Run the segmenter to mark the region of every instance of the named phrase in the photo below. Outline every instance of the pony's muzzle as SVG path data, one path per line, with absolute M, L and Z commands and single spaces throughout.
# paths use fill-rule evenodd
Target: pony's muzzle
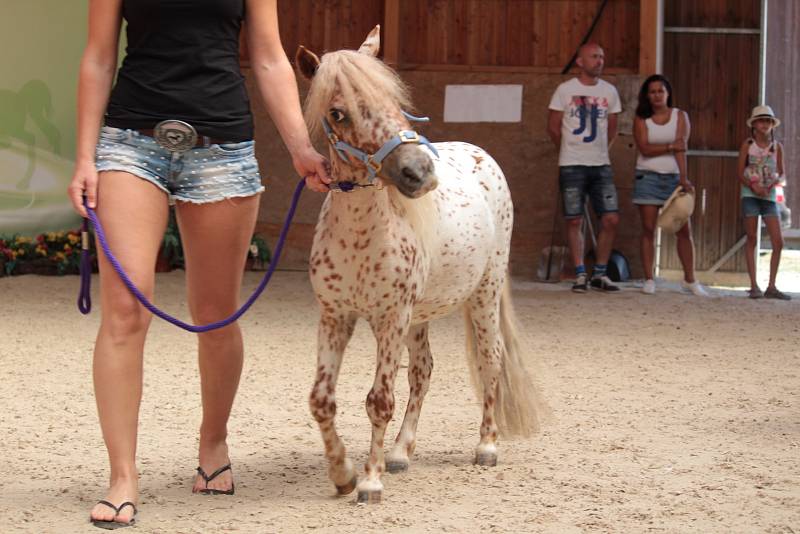
M 416 145 L 412 146 L 399 146 L 384 162 L 383 172 L 405 197 L 418 198 L 438 187 L 438 180 L 436 176 L 433 162 L 429 154 Z

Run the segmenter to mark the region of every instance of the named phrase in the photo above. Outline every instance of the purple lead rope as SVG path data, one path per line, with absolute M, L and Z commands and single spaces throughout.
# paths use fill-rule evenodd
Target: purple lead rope
M 295 190 L 290 208 L 276 244 L 273 257 L 265 274 L 259 285 L 247 301 L 231 316 L 223 320 L 200 326 L 190 325 L 162 311 L 152 304 L 139 290 L 128 277 L 110 249 L 99 221 L 94 211 L 87 207 L 89 218 L 94 228 L 102 249 L 114 269 L 131 292 L 141 303 L 145 307 L 155 315 L 185 330 L 196 333 L 206 332 L 229 325 L 243 315 L 263 292 L 276 268 L 291 222 L 293 218 L 302 192 L 305 186 L 305 179 L 301 179 Z M 91 261 L 88 248 L 88 221 L 84 219 L 82 231 L 81 283 L 78 301 L 78 307 L 82 314 L 88 314 L 91 309 L 90 289 L 91 273 Z

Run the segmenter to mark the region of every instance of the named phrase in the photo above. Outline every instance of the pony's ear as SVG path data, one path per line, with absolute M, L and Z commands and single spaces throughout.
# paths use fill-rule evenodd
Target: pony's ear
M 299 73 L 309 81 L 313 78 L 320 63 L 319 57 L 315 54 L 300 44 L 296 53 L 295 62 L 296 67 Z
M 374 57 L 378 54 L 380 47 L 380 25 L 377 25 L 369 34 L 362 45 L 359 48 L 358 52 L 370 55 Z

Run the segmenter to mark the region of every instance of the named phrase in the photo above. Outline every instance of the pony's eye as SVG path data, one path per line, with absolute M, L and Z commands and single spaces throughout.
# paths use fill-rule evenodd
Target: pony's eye
M 332 108 L 329 112 L 330 117 L 334 122 L 339 123 L 343 122 L 346 118 L 345 114 L 341 109 Z

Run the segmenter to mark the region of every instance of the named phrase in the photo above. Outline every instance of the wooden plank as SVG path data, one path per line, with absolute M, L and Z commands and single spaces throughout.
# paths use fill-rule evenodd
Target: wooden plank
M 768 22 L 766 64 L 766 103 L 772 106 L 775 112 L 783 121 L 776 131 L 776 138 L 785 145 L 784 165 L 788 183 L 785 192 L 787 199 L 787 207 L 792 210 L 792 228 L 800 228 L 800 121 L 800 92 L 796 89 L 800 83 L 800 54 L 789 52 L 800 49 L 800 4 L 783 0 L 769 0 L 767 12 Z
M 665 0 L 665 26 L 680 26 L 721 28 L 758 28 L 760 21 L 760 0 Z M 791 3 L 784 0 L 779 0 L 784 3 Z
M 399 64 L 401 60 L 400 55 L 400 0 L 385 0 L 384 8 L 383 29 L 383 36 L 384 40 L 383 51 L 384 61 L 391 65 L 395 65 Z
M 639 61 L 639 73 L 643 75 L 647 75 L 658 71 L 658 49 L 659 21 L 659 0 L 642 0 L 641 3 L 639 31 L 640 46 Z
M 405 63 L 398 66 L 398 70 L 438 71 L 445 72 L 484 72 L 491 73 L 495 72 L 512 73 L 560 74 L 563 66 L 524 66 L 470 65 L 436 64 L 421 64 Z M 639 73 L 637 69 L 605 67 L 603 71 L 604 75 L 631 75 Z
M 448 19 L 451 23 L 447 30 L 448 39 L 447 64 L 458 65 L 466 65 L 468 62 L 469 46 L 469 38 L 467 29 L 469 21 L 469 7 L 468 3 L 462 0 L 450 0 L 448 3 Z

